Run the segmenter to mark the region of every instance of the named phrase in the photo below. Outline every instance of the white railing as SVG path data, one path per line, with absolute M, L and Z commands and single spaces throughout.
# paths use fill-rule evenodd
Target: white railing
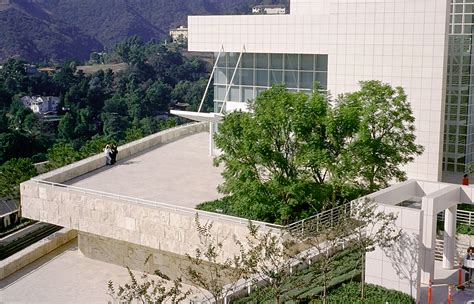
M 317 232 L 328 227 L 332 227 L 339 222 L 339 220 L 346 218 L 350 215 L 351 209 L 351 205 L 352 204 L 349 203 L 333 208 L 329 210 L 323 211 L 306 219 L 287 225 L 286 228 L 290 233 L 295 234 L 301 234 L 313 232 Z
M 474 226 L 474 212 L 470 211 L 462 210 L 458 209 L 457 211 L 456 218 L 456 222 L 459 223 L 471 226 Z M 444 221 L 444 211 L 443 211 L 439 213 L 438 213 L 437 217 L 439 221 Z
M 444 240 L 442 239 L 436 239 L 435 252 L 435 260 L 441 261 L 443 260 Z M 456 259 L 452 262 L 456 265 L 457 265 L 457 261 L 460 255 L 463 256 L 463 253 L 467 252 L 469 245 L 465 244 L 462 244 L 456 241 L 456 250 L 455 248 L 456 256 L 453 258 Z

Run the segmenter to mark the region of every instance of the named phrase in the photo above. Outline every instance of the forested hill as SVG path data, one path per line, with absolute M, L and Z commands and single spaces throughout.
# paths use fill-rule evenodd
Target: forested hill
M 279 3 L 274 0 L 11 0 L 7 1 L 3 0 L 0 4 L 0 63 L 11 57 L 19 57 L 33 62 L 46 61 L 62 61 L 70 59 L 88 59 L 89 54 L 93 51 L 101 51 L 114 45 L 125 38 L 134 35 L 139 35 L 144 42 L 153 39 L 161 39 L 167 35 L 170 28 L 185 23 L 188 15 L 224 14 L 249 12 L 252 5 L 264 3 Z

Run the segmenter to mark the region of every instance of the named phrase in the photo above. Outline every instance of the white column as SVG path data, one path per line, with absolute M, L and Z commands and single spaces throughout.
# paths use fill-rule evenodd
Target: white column
M 456 264 L 455 258 L 456 248 L 456 221 L 457 205 L 449 208 L 445 210 L 444 235 L 443 263 L 442 265 L 444 269 L 454 269 Z
M 210 122 L 209 125 L 209 154 L 210 156 L 214 156 L 214 141 L 213 137 L 214 133 L 214 123 Z
M 423 232 L 422 245 L 420 249 L 421 279 L 421 284 L 428 284 L 430 280 L 434 279 L 435 250 L 436 240 L 436 236 L 437 214 L 434 208 L 434 198 L 422 197 L 423 223 Z

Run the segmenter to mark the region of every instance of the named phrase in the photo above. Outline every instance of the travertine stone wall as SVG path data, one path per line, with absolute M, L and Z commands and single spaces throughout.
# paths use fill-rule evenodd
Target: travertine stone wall
M 199 244 L 199 237 L 196 230 L 195 213 L 191 210 L 187 211 L 179 211 L 174 208 L 156 207 L 135 203 L 120 201 L 116 199 L 89 194 L 63 187 L 54 187 L 32 181 L 21 184 L 21 196 L 23 216 L 29 218 L 77 230 L 83 232 L 132 243 L 181 255 L 192 252 Z M 213 230 L 218 238 L 223 241 L 226 255 L 221 258 L 230 257 L 239 252 L 233 237 L 244 240 L 248 232 L 246 221 L 242 219 L 242 223 L 225 220 L 216 220 L 217 216 L 201 213 L 200 218 L 201 222 L 214 221 Z
M 188 259 L 184 256 L 127 242 L 112 239 L 87 233 L 79 233 L 78 238 L 78 243 L 80 252 L 89 258 L 125 267 L 127 266 L 134 270 L 143 271 L 152 273 L 156 270 L 159 270 L 166 275 L 173 279 L 181 276 L 183 270 L 189 264 Z

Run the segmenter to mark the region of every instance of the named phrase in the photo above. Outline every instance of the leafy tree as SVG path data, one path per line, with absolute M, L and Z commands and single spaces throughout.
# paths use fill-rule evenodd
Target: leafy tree
M 197 214 L 195 220 L 200 242 L 200 247 L 196 249 L 194 256 L 186 255 L 190 264 L 183 270 L 185 278 L 202 291 L 202 295 L 206 297 L 208 302 L 213 301 L 216 303 L 224 303 L 224 300 L 233 289 L 239 279 L 246 277 L 245 257 L 243 250 L 240 255 L 236 255 L 232 258 L 228 258 L 224 261 L 220 263 L 219 258 L 223 255 L 224 251 L 223 243 L 213 233 L 213 222 L 201 223 Z M 209 299 L 207 291 L 211 296 Z
M 251 106 L 253 113 L 236 112 L 228 114 L 215 137 L 217 147 L 224 152 L 216 161 L 225 164 L 223 185 L 218 189 L 224 193 L 231 194 L 235 199 L 239 209 L 250 211 L 260 219 L 282 223 L 288 223 L 303 216 L 312 208 L 320 209 L 320 204 L 327 196 L 328 189 L 324 183 L 324 177 L 317 173 L 308 172 L 307 168 L 314 163 L 315 158 L 320 157 L 320 152 L 324 152 L 324 124 L 327 114 L 327 102 L 323 95 L 316 91 L 311 99 L 305 93 L 290 93 L 282 86 L 275 86 L 258 96 Z
M 360 286 L 360 294 L 362 300 L 365 296 L 365 257 L 366 253 L 375 250 L 376 245 L 382 249 L 391 247 L 400 237 L 400 231 L 396 229 L 395 224 L 397 216 L 392 213 L 387 213 L 379 210 L 377 205 L 374 201 L 366 198 L 353 202 L 352 209 L 354 213 L 353 218 L 356 220 L 347 221 L 348 229 L 353 237 L 351 239 L 352 243 L 351 245 L 354 250 L 360 253 L 360 260 L 362 272 Z
M 414 117 L 407 96 L 402 87 L 392 88 L 389 84 L 385 84 L 378 81 L 366 81 L 360 83 L 361 87 L 359 91 L 342 96 L 339 102 L 339 107 L 351 109 L 359 113 L 358 129 L 354 135 L 354 140 L 350 147 L 353 160 L 352 164 L 362 187 L 372 192 L 388 186 L 389 182 L 393 180 L 401 181 L 406 180 L 406 174 L 400 167 L 413 161 L 415 156 L 420 155 L 423 151 L 423 147 L 415 143 L 414 127 Z
M 102 152 L 104 148 L 109 142 L 107 138 L 105 136 L 95 135 L 82 146 L 79 151 L 81 158 L 85 158 L 96 155 Z
M 374 81 L 361 83 L 361 91 L 340 96 L 334 103 L 316 86 L 311 97 L 301 93 L 287 92 L 283 86 L 275 86 L 258 96 L 256 100 L 249 104 L 252 113 L 236 112 L 227 114 L 215 137 L 216 145 L 224 152 L 216 160 L 216 164 L 225 163 L 224 182 L 219 188 L 222 193 L 232 195 L 232 210 L 245 217 L 285 224 L 320 210 L 326 201 L 343 202 L 388 185 L 394 179 L 403 180 L 407 177 L 400 167 L 411 161 L 424 150 L 414 142 L 414 118 L 402 88 L 393 89 L 390 85 Z
M 71 144 L 62 143 L 58 143 L 51 148 L 47 150 L 48 165 L 47 165 L 49 169 L 53 169 L 61 167 L 74 162 L 81 158 L 79 152 L 76 151 Z
M 71 141 L 75 136 L 75 120 L 71 113 L 66 113 L 61 119 L 59 123 L 58 129 L 58 133 L 59 137 L 60 138 L 66 141 Z
M 30 159 L 20 158 L 15 158 L 6 162 L 0 166 L 0 197 L 3 198 L 19 199 L 20 195 L 20 189 L 19 187 L 20 183 L 24 182 L 37 175 L 37 171 L 34 165 Z

